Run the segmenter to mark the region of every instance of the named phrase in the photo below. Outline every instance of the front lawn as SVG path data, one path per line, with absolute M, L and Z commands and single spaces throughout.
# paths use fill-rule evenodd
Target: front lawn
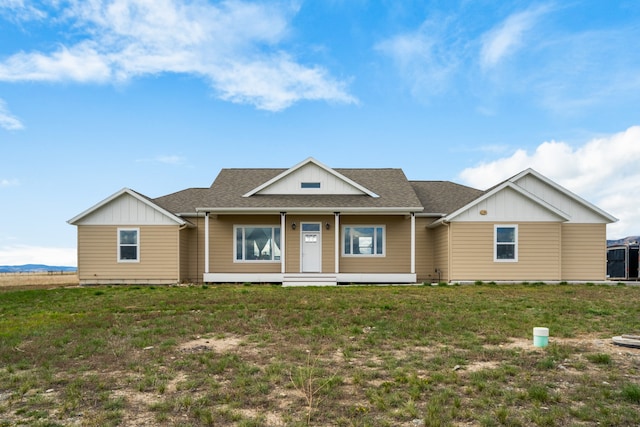
M 640 287 L 567 285 L 479 285 L 461 286 L 288 288 L 265 285 L 151 287 L 125 286 L 37 290 L 5 290 L 0 292 L 0 426 L 102 426 L 165 425 L 188 426 L 313 426 L 558 425 L 640 425 L 640 350 L 613 346 L 611 336 L 640 333 Z M 550 329 L 549 347 L 537 348 L 532 345 L 532 328 L 540 325 Z

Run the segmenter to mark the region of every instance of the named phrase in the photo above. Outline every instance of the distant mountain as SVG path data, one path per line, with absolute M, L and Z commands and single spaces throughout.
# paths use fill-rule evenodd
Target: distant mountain
M 607 246 L 611 246 L 618 245 L 633 243 L 640 243 L 640 236 L 629 236 L 624 238 L 615 240 L 607 240 Z
M 73 272 L 77 271 L 77 267 L 59 266 L 52 266 L 40 264 L 24 264 L 26 265 L 12 266 L 0 266 L 0 273 L 19 273 L 23 272 L 27 273 L 44 272 Z

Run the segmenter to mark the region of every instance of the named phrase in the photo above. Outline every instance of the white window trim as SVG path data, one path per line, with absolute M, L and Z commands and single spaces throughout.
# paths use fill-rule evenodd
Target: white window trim
M 493 249 L 494 262 L 507 263 L 511 263 L 518 262 L 518 255 L 519 237 L 518 224 L 494 224 Z M 503 242 L 498 243 L 497 238 L 497 232 L 498 228 L 514 228 L 515 240 L 513 243 Z M 501 259 L 497 258 L 497 248 L 499 244 L 502 245 L 514 244 L 514 259 Z
M 341 254 L 344 257 L 354 257 L 358 258 L 367 257 L 386 257 L 386 248 L 387 234 L 385 225 L 377 224 L 376 225 L 370 224 L 344 224 L 341 228 L 342 233 L 341 236 L 342 245 Z M 382 240 L 382 254 L 376 254 L 374 249 L 376 240 L 374 235 L 374 240 L 372 248 L 372 254 L 346 254 L 345 247 L 345 241 L 344 237 L 346 234 L 346 228 L 374 228 L 374 230 L 381 228 L 383 233 Z
M 240 263 L 281 263 L 281 259 L 265 260 L 249 260 L 245 259 L 239 260 L 237 258 L 237 228 L 272 228 L 272 237 L 273 235 L 273 229 L 277 228 L 281 228 L 281 224 L 264 224 L 260 225 L 250 224 L 242 225 L 244 224 L 237 224 L 233 226 L 233 263 Z M 280 250 L 282 254 L 282 228 L 280 231 Z M 247 257 L 244 252 L 244 243 L 243 245 L 243 258 Z M 243 244 L 245 237 L 243 234 Z
M 126 227 L 117 228 L 117 246 L 116 251 L 117 249 L 116 259 L 118 263 L 139 263 L 141 258 L 140 248 L 141 244 L 141 237 L 139 228 Z M 121 243 L 120 241 L 121 231 L 136 231 L 137 242 L 135 246 L 136 246 L 136 250 L 137 258 L 135 259 L 121 259 Z M 126 245 L 129 246 L 134 246 L 132 245 Z

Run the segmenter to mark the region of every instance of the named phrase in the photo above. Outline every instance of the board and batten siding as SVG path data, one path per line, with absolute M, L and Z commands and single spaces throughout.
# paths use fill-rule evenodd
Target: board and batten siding
M 494 262 L 494 223 L 484 222 L 475 223 L 471 222 L 451 222 L 451 248 L 450 281 L 530 281 L 561 280 L 561 223 L 551 222 L 530 223 L 526 222 L 512 222 L 508 224 L 518 224 L 518 262 Z
M 345 195 L 358 195 L 363 194 L 363 192 L 341 178 L 314 164 L 310 163 L 259 191 L 259 194 L 266 195 L 270 194 L 277 195 L 289 194 L 298 195 L 302 194 L 317 195 L 334 195 L 338 194 Z M 300 184 L 304 182 L 311 183 L 317 183 L 321 186 L 318 188 L 302 188 Z
M 606 224 L 578 224 L 566 223 L 562 225 L 562 280 L 567 281 L 598 281 L 605 280 L 606 276 Z
M 160 226 L 128 226 L 124 228 L 139 228 L 139 262 L 118 262 L 117 234 L 120 227 L 112 225 L 78 225 L 78 271 L 80 284 L 131 284 L 135 283 L 156 284 L 167 284 L 176 283 L 180 281 L 179 256 L 179 226 Z
M 348 225 L 361 226 L 385 226 L 385 256 L 342 256 L 344 241 L 340 241 L 340 273 L 372 273 L 376 274 L 389 273 L 410 273 L 411 261 L 411 221 L 409 217 L 401 216 L 362 216 L 340 215 L 341 239 L 344 239 L 343 227 Z

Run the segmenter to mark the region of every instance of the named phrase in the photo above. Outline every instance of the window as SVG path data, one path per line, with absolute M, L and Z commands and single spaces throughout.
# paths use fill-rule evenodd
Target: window
M 499 262 L 518 262 L 518 229 L 517 225 L 496 225 L 494 229 L 494 243 L 495 247 L 494 252 L 494 261 Z
M 139 229 L 135 228 L 136 229 L 118 229 L 118 254 L 117 256 L 118 262 L 139 262 Z
M 384 243 L 384 226 L 345 226 L 343 229 L 343 255 L 352 256 L 384 256 L 385 252 Z
M 319 182 L 301 182 L 301 188 L 304 189 L 320 189 L 321 187 L 321 183 Z
M 251 261 L 279 261 L 281 256 L 280 245 L 280 227 L 268 226 L 235 226 L 235 246 L 234 250 L 235 256 L 234 260 L 237 262 Z

